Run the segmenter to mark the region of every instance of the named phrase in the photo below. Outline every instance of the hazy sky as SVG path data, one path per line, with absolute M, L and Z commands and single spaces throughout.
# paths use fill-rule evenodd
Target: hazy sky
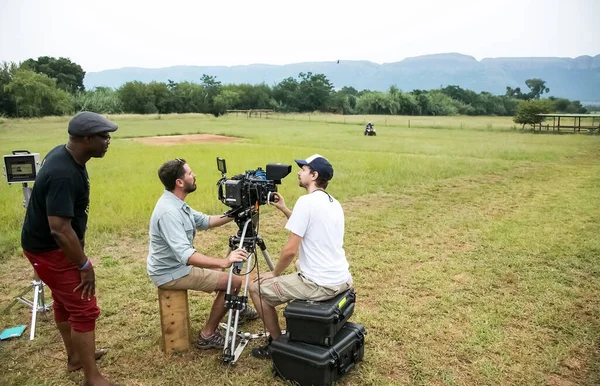
M 214 0 L 145 0 L 0 0 L 0 61 L 20 61 L 41 56 L 68 57 L 89 72 L 122 67 L 141 67 L 154 68 L 178 65 L 238 65 L 258 63 L 283 64 L 308 61 L 369 60 L 378 63 L 399 61 L 407 57 L 429 54 L 455 52 L 473 56 L 479 60 L 486 57 L 551 56 L 568 57 L 600 54 L 600 0 L 362 0 L 256 0 L 252 1 Z

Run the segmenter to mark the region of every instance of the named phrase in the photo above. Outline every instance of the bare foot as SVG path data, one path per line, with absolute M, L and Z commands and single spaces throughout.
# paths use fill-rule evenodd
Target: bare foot
M 108 381 L 108 380 L 101 375 L 97 375 L 99 376 L 93 379 L 87 380 L 82 384 L 85 386 L 116 386 Z
M 67 371 L 70 372 L 78 371 L 78 370 L 82 369 L 82 366 L 78 359 L 71 360 L 69 360 L 67 364 Z M 109 349 L 99 349 L 95 351 L 95 360 L 99 360 L 102 357 L 107 354 L 108 350 Z

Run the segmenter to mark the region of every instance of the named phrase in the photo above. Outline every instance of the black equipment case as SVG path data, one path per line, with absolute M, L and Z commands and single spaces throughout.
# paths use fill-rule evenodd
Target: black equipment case
M 283 314 L 286 319 L 286 330 L 289 334 L 289 340 L 321 345 L 328 347 L 333 345 L 333 338 L 336 334 L 348 320 L 354 311 L 356 295 L 354 289 L 351 288 L 329 300 L 320 302 L 301 300 L 293 300 L 284 309 Z
M 271 343 L 271 350 L 274 373 L 285 380 L 296 382 L 301 385 L 329 385 L 337 380 L 349 371 L 357 363 L 361 361 L 364 355 L 364 340 L 366 331 L 363 325 L 347 322 L 335 337 L 332 347 L 324 347 L 290 340 L 287 333 Z

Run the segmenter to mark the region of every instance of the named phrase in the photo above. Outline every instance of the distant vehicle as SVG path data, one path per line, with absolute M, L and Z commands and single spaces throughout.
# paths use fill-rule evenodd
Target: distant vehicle
M 374 127 L 374 125 L 369 122 L 366 126 L 364 131 L 364 135 L 367 136 L 376 136 L 376 131 Z

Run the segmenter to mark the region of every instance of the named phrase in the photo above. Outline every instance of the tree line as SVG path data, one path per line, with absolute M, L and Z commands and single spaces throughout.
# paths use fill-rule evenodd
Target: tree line
M 482 115 L 515 116 L 519 105 L 534 106 L 534 111 L 547 112 L 582 113 L 587 111 L 579 101 L 551 97 L 540 101 L 542 95 L 550 91 L 542 79 L 529 79 L 525 82 L 529 92 L 523 92 L 518 88 L 507 87 L 505 95 L 493 95 L 487 92 L 478 93 L 453 85 L 434 90 L 413 90 L 407 93 L 393 85 L 385 92 L 343 87 L 337 90 L 324 74 L 300 73 L 296 78 L 289 77 L 272 86 L 264 84 L 222 84 L 216 77 L 204 74 L 198 82 L 149 82 L 130 81 L 118 88 L 97 87 L 86 91 L 83 82 L 85 73 L 79 65 L 66 58 L 44 57 L 29 59 L 19 64 L 4 62 L 0 66 L 0 116 L 15 117 L 38 117 L 50 115 L 65 115 L 84 110 L 107 114 L 131 113 L 138 114 L 203 113 L 222 115 L 228 110 L 271 109 L 280 112 L 311 112 L 316 111 L 346 114 L 433 115 Z

